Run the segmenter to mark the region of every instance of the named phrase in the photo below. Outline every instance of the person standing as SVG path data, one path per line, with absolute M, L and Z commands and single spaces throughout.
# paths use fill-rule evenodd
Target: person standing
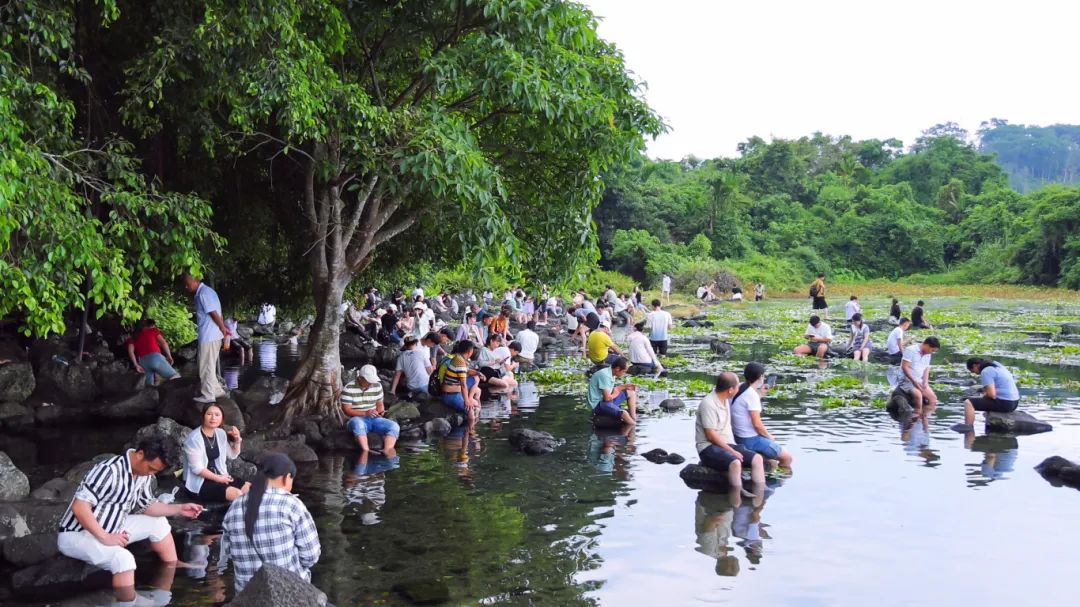
M 670 303 L 671 289 L 671 278 L 668 273 L 664 273 L 662 277 L 662 286 L 661 293 L 664 300 L 668 303 Z
M 765 287 L 763 283 L 760 282 L 755 285 L 755 301 L 762 301 L 764 297 Z
M 628 340 L 628 347 L 631 364 L 640 368 L 647 369 L 649 373 L 662 373 L 664 369 L 657 356 L 647 336 L 642 332 L 645 324 L 643 321 L 633 325 L 633 329 L 629 335 Z
M 849 300 L 845 305 L 845 321 L 850 324 L 853 317 L 857 314 L 861 314 L 861 306 L 856 295 L 851 295 Z
M 659 355 L 666 356 L 668 347 L 668 331 L 673 327 L 674 323 L 673 318 L 670 313 L 662 309 L 662 305 L 660 299 L 654 299 L 651 303 L 653 311 L 648 313 L 646 323 L 649 328 L 649 338 L 653 350 Z
M 819 273 L 809 289 L 809 294 L 812 301 L 812 308 L 815 312 L 821 309 L 823 315 L 826 320 L 828 319 L 828 305 L 825 298 L 826 289 L 825 282 L 825 273 Z
M 230 332 L 224 324 L 219 297 L 213 289 L 190 274 L 185 274 L 183 279 L 186 289 L 193 294 L 196 306 L 197 339 L 198 347 L 198 370 L 201 386 L 200 395 L 193 400 L 203 404 L 215 402 L 217 398 L 227 395 L 219 380 L 217 370 L 223 340 L 228 348 Z

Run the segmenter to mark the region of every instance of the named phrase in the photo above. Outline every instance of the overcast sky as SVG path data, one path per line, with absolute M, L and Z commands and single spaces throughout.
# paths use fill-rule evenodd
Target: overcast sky
M 982 121 L 996 117 L 1023 124 L 1080 123 L 1080 57 L 1076 45 L 1080 28 L 1080 3 L 1063 0 L 984 1 L 938 0 L 877 1 L 873 0 L 583 0 L 600 18 L 600 34 L 623 50 L 629 69 L 648 84 L 647 99 L 672 129 L 648 146 L 651 157 L 678 159 L 693 154 L 703 158 L 736 155 L 735 145 L 752 136 L 797 137 L 819 131 L 858 138 L 900 138 L 909 146 L 922 130 L 938 122 L 955 121 L 973 133 Z

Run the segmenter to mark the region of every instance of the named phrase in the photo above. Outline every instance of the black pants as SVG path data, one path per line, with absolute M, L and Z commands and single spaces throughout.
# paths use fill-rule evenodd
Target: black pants
M 993 398 L 980 397 L 970 399 L 975 411 L 1007 413 L 1016 410 L 1019 401 L 1012 401 Z

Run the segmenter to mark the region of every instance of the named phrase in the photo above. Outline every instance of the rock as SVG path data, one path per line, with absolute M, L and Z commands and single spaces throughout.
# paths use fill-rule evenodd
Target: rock
M 374 361 L 379 346 L 364 336 L 350 331 L 343 331 L 339 337 L 339 354 L 341 359 L 350 361 L 350 363 L 356 366 Z
M 679 476 L 689 488 L 710 491 L 727 491 L 729 487 L 726 473 L 702 465 L 694 464 L 688 464 L 681 469 Z
M 92 414 L 99 417 L 110 419 L 120 419 L 129 420 L 134 419 L 153 418 L 157 417 L 159 397 L 157 389 L 147 388 L 139 391 L 129 396 L 124 397 L 96 406 L 91 409 Z
M 718 338 L 713 338 L 710 342 L 710 350 L 717 355 L 726 356 L 731 354 L 733 350 L 733 345 Z
M 263 405 L 277 405 L 284 397 L 289 385 L 288 379 L 281 377 L 261 376 L 249 388 L 238 394 L 238 402 L 245 411 Z
M 278 323 L 278 328 L 277 332 L 282 335 L 289 334 L 297 326 L 294 322 L 289 320 L 285 320 Z
M 251 340 L 255 333 L 253 327 L 246 325 L 237 325 L 236 332 L 239 337 L 246 340 Z
M 294 435 L 282 440 L 257 441 L 253 439 L 246 441 L 244 450 L 241 454 L 243 458 L 257 464 L 261 462 L 262 457 L 269 453 L 283 453 L 287 455 L 296 463 L 314 462 L 318 461 L 318 457 L 314 450 L 306 444 L 304 435 Z M 255 443 L 249 446 L 247 442 Z
M 13 402 L 4 402 L 0 404 L 0 425 L 12 428 L 31 426 L 35 423 L 35 416 L 33 411 L 27 407 Z
M 20 470 L 15 465 L 7 454 L 0 450 L 0 501 L 10 501 L 25 499 L 30 493 L 29 481 L 26 475 Z
M 446 583 L 436 579 L 424 579 L 422 580 L 412 580 L 395 584 L 392 590 L 414 605 L 433 605 L 445 603 L 450 600 L 450 592 Z
M 419 409 L 415 404 L 403 402 L 395 405 L 386 410 L 384 416 L 388 419 L 398 422 L 399 424 L 404 421 L 420 418 L 421 416 Z
M 189 426 L 199 425 L 201 421 L 200 416 L 203 405 L 193 400 L 199 395 L 200 385 L 197 377 L 185 377 L 178 380 L 173 380 L 166 382 L 157 388 L 159 395 L 159 412 L 161 416 L 170 418 Z
M 253 335 L 258 336 L 270 336 L 274 335 L 274 328 L 272 325 L 264 324 L 256 324 L 252 330 Z
M 402 427 L 400 432 L 399 439 L 403 441 L 405 440 L 416 441 L 422 440 L 424 437 L 424 429 L 420 426 L 410 426 L 408 427 Z
M 74 482 L 62 477 L 58 477 L 48 481 L 30 493 L 32 499 L 55 501 L 66 503 L 70 502 L 78 486 L 78 482 Z
M 1063 336 L 1066 335 L 1080 335 L 1080 322 L 1065 322 L 1060 325 L 1060 332 Z
M 599 415 L 592 415 L 591 422 L 594 428 L 621 428 L 623 424 L 622 420 L 607 416 Z
M 193 362 L 197 361 L 198 345 L 196 340 L 189 343 L 178 347 L 171 348 L 175 360 L 178 362 Z
M 661 464 L 667 463 L 674 464 L 680 464 L 685 462 L 685 458 L 676 453 L 669 453 L 662 449 L 657 448 L 642 454 L 642 456 L 652 463 Z
M 425 435 L 429 439 L 446 436 L 451 430 L 451 423 L 444 418 L 437 417 L 425 423 L 424 428 Z
M 84 562 L 58 555 L 45 561 L 17 571 L 11 576 L 11 587 L 16 596 L 30 600 L 47 601 L 71 597 L 88 590 L 111 587 L 112 576 L 109 572 Z
M 767 327 L 763 324 L 758 322 L 752 321 L 733 321 L 728 323 L 728 326 L 735 328 L 748 329 L 764 329 Z
M 258 471 L 257 465 L 238 457 L 236 458 L 227 460 L 227 473 L 237 479 L 249 482 L 253 480 Z
M 42 562 L 58 555 L 57 540 L 57 533 L 52 532 L 9 538 L 3 542 L 3 557 L 5 561 L 18 567 L 24 567 Z
M 77 464 L 68 470 L 63 477 L 64 480 L 78 484 L 92 467 L 98 463 L 107 459 L 115 456 L 115 454 L 105 453 L 96 456 L 90 460 Z
M 0 365 L 0 402 L 8 401 L 17 402 L 25 401 L 35 389 L 36 383 L 30 362 L 13 362 L 5 365 Z
M 1001 413 L 991 412 L 987 413 L 985 431 L 1013 434 L 1034 434 L 1048 432 L 1053 429 L 1051 424 L 1041 421 L 1025 412 L 1019 411 L 1015 411 L 1008 413 Z
M 675 398 L 670 398 L 662 401 L 658 406 L 666 411 L 676 411 L 681 410 L 685 408 L 685 403 L 681 399 Z
M 685 458 L 677 453 L 669 453 L 666 459 L 666 463 L 676 465 L 681 464 L 685 462 Z
M 54 387 L 67 398 L 74 402 L 88 402 L 93 400 L 99 395 L 99 389 L 93 375 L 92 369 L 86 364 L 64 361 L 58 357 L 49 360 L 42 366 L 38 375 L 38 382 Z
M 632 364 L 628 370 L 628 374 L 635 376 L 650 376 L 655 375 L 655 371 L 650 367 L 636 364 Z M 668 375 L 666 370 L 659 375 L 662 377 Z
M 114 360 L 99 367 L 95 370 L 95 376 L 102 393 L 111 396 L 129 394 L 138 390 L 145 385 L 145 376 L 136 372 L 126 361 Z
M 685 320 L 682 324 L 683 327 L 688 328 L 697 328 L 701 326 L 698 321 L 690 319 L 692 320 Z
M 69 505 L 65 502 L 55 502 L 35 500 L 28 500 L 19 502 L 0 502 L 0 540 L 5 540 L 12 537 L 20 537 L 33 534 L 47 533 L 55 531 L 60 520 Z
M 232 607 L 260 607 L 279 606 L 300 607 L 323 607 L 327 605 L 327 598 L 325 594 L 291 571 L 272 564 L 264 564 L 249 581 L 243 590 L 228 605 Z
M 886 411 L 893 419 L 898 421 L 910 419 L 914 412 L 913 405 L 907 393 L 897 387 L 892 393 L 886 407 Z
M 1080 489 L 1080 466 L 1060 456 L 1050 456 L 1034 468 L 1048 481 L 1055 486 L 1059 486 L 1063 485 L 1075 488 Z
M 230 426 L 235 426 L 242 432 L 246 429 L 246 425 L 243 414 L 238 404 L 232 399 L 228 397 L 219 397 L 216 402 L 223 412 L 223 428 Z M 193 425 L 202 424 L 200 419 L 198 423 Z
M 182 448 L 183 442 L 192 429 L 181 425 L 171 418 L 161 417 L 153 424 L 145 426 L 139 429 L 127 447 L 134 448 L 143 439 L 156 434 L 166 438 L 173 445 L 175 461 L 163 474 L 182 468 Z
M 540 455 L 553 452 L 562 442 L 549 433 L 523 428 L 517 428 L 511 431 L 510 440 L 511 445 L 528 455 Z

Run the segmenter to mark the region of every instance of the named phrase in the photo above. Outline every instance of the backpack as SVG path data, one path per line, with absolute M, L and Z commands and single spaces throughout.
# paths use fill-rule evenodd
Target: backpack
M 809 296 L 813 298 L 818 296 L 818 285 L 814 284 L 810 286 L 809 292 Z
M 446 355 L 438 363 L 435 370 L 431 375 L 429 379 L 428 393 L 433 396 L 437 396 L 442 394 L 442 385 L 446 372 L 446 368 L 450 362 L 452 357 Z

